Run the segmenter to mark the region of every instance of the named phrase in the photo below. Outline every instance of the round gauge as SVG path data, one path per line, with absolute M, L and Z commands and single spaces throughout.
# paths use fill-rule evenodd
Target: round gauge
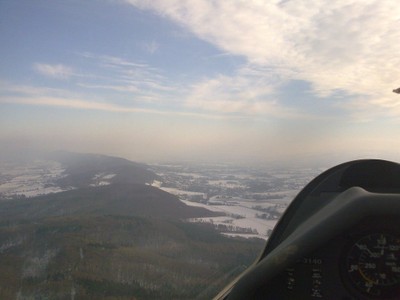
M 351 286 L 361 293 L 369 298 L 385 298 L 400 297 L 400 237 L 386 233 L 375 233 L 364 236 L 353 242 L 346 254 L 344 270 L 344 276 L 350 279 Z

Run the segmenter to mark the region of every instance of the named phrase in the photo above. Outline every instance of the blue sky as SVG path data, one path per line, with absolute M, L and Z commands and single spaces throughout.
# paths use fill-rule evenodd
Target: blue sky
M 148 162 L 170 160 L 234 161 L 239 163 L 319 159 L 346 160 L 365 157 L 375 157 L 398 160 L 400 155 L 400 96 L 391 91 L 400 86 L 400 8 L 394 0 L 350 1 L 346 0 L 320 1 L 291 0 L 287 1 L 249 1 L 161 0 L 147 1 L 125 0 L 52 1 L 4 0 L 0 2 L 0 139 L 3 149 L 61 149 L 123 156 L 129 159 Z

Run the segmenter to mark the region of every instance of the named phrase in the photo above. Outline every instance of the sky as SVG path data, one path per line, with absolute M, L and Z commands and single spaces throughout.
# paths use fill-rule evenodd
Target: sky
M 115 155 L 142 162 L 183 161 L 256 163 L 373 158 L 400 160 L 400 95 L 392 92 L 400 86 L 400 7 L 396 0 L 283 0 L 279 1 L 243 0 L 222 1 L 210 0 L 85 0 L 0 0 L 0 152 L 14 152 L 20 150 L 65 150 Z

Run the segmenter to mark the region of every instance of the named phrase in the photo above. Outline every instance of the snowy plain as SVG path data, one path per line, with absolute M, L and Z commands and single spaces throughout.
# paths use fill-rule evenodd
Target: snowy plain
M 156 181 L 153 185 L 167 192 L 176 195 L 185 205 L 200 207 L 219 213 L 224 216 L 191 219 L 187 221 L 211 224 L 224 235 L 231 236 L 239 236 L 247 238 L 257 237 L 263 239 L 267 239 L 280 217 L 297 194 L 321 170 L 303 169 L 278 170 L 274 169 L 269 170 L 253 168 L 242 168 L 230 165 L 220 165 L 216 166 L 206 165 L 186 165 L 182 164 L 176 165 L 170 164 L 166 166 L 160 165 L 153 166 L 154 170 L 164 181 Z

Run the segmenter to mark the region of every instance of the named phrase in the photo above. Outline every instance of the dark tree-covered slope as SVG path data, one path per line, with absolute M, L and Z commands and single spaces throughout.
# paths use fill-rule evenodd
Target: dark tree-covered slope
M 64 187 L 84 187 L 93 183 L 93 178 L 99 174 L 111 174 L 116 175 L 110 179 L 110 183 L 131 183 L 142 184 L 149 183 L 159 178 L 154 172 L 150 171 L 146 165 L 130 161 L 122 158 L 96 154 L 86 154 L 58 151 L 51 154 L 47 158 L 60 162 L 65 169 L 66 176 L 58 181 L 57 184 Z
M 211 299 L 224 284 L 245 269 L 256 257 L 262 246 L 262 241 L 225 238 L 206 225 L 139 217 L 119 216 L 80 216 L 47 218 L 19 224 L 0 224 L 0 299 L 172 299 Z
M 0 202 L 0 220 L 34 219 L 55 216 L 82 215 L 82 214 L 101 215 L 111 214 L 127 216 L 145 216 L 157 218 L 180 219 L 211 216 L 215 214 L 205 209 L 187 206 L 180 201 L 177 197 L 151 186 L 136 184 L 111 184 L 111 185 L 96 187 L 87 187 L 69 191 L 26 199 L 12 200 Z

